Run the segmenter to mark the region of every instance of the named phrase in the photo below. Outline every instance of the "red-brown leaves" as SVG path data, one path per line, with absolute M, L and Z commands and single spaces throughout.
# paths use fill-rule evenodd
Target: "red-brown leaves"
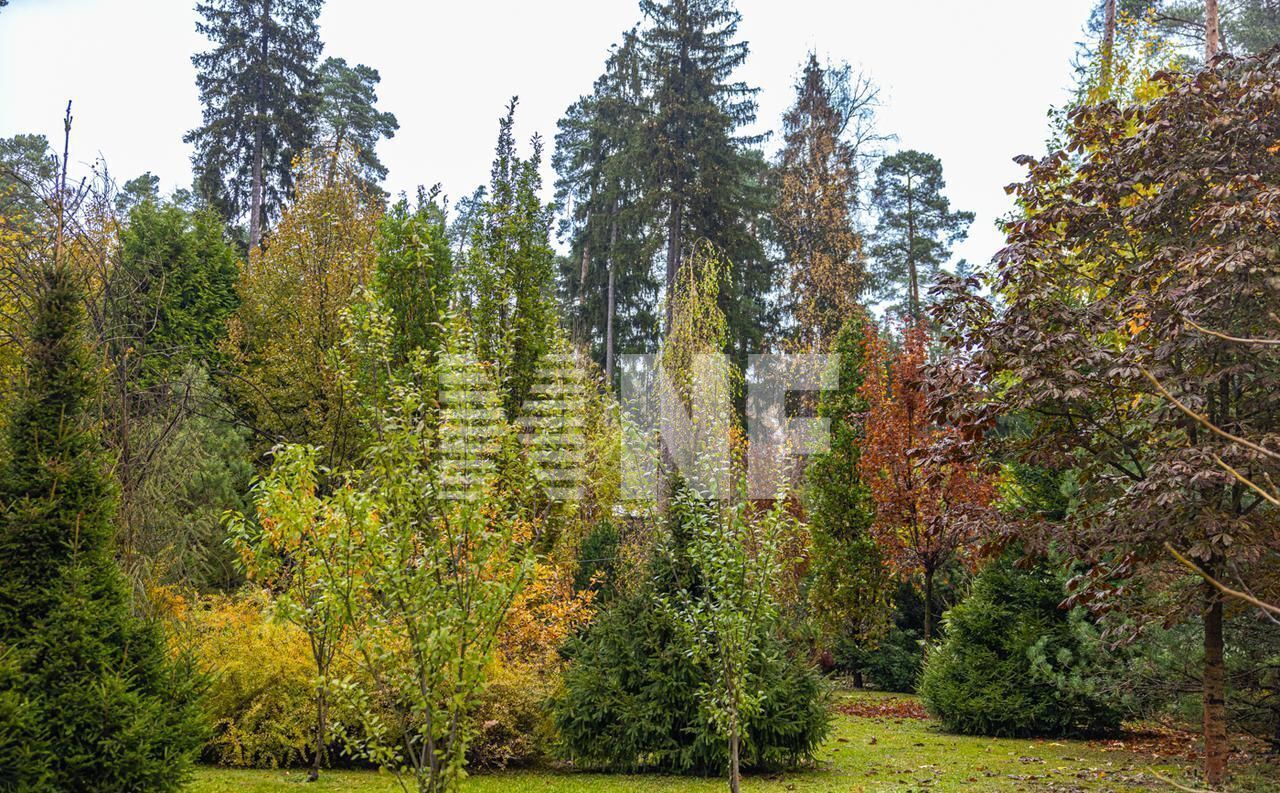
M 956 555 L 967 555 L 995 496 L 992 477 L 958 451 L 969 444 L 960 429 L 934 423 L 925 370 L 929 331 L 921 325 L 907 327 L 901 348 L 891 353 L 873 328 L 869 330 L 866 341 L 867 372 L 862 392 L 869 405 L 865 421 L 866 442 L 860 461 L 861 474 L 871 491 L 877 510 L 872 532 L 895 571 L 902 576 L 931 572 Z

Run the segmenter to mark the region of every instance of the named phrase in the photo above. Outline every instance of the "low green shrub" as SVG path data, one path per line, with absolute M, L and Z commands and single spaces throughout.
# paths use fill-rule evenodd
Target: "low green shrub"
M 915 631 L 894 625 L 874 644 L 863 644 L 849 638 L 839 643 L 836 649 L 836 667 L 842 672 L 858 675 L 867 686 L 880 690 L 901 693 L 915 693 L 918 684 L 923 658 L 919 635 Z
M 649 769 L 680 773 L 721 773 L 727 765 L 727 747 L 700 703 L 699 691 L 711 672 L 696 661 L 668 609 L 660 608 L 661 594 L 677 585 L 679 561 L 658 553 L 644 581 L 631 592 L 616 596 L 582 637 L 572 640 L 566 650 L 570 660 L 561 692 L 553 699 L 552 710 L 564 754 L 580 766 L 625 771 Z M 765 650 L 751 660 L 751 674 L 764 692 L 762 709 L 745 724 L 741 753 L 743 768 L 765 768 L 789 765 L 810 758 L 828 732 L 829 718 L 823 681 L 801 656 L 790 651 L 778 637 L 777 626 L 760 625 Z
M 1065 610 L 1058 608 L 1065 595 L 1061 580 L 1043 567 L 1022 571 L 1006 558 L 987 566 L 976 578 L 969 596 L 945 615 L 946 640 L 928 654 L 919 689 L 927 708 L 951 731 L 966 734 L 1005 737 L 1050 736 L 1085 736 L 1111 733 L 1118 729 L 1122 714 L 1115 700 L 1105 694 L 1105 660 L 1095 627 L 1081 609 Z

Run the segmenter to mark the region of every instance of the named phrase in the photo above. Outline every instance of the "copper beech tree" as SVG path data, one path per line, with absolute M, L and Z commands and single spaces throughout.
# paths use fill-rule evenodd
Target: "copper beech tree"
M 923 584 L 925 644 L 933 639 L 934 584 L 937 573 L 956 559 L 972 560 L 970 551 L 984 522 L 989 519 L 995 494 L 993 476 L 961 450 L 968 448 L 958 428 L 936 423 L 938 412 L 930 400 L 927 361 L 929 334 L 922 322 L 907 325 L 899 350 L 890 351 L 873 326 L 868 326 L 865 344 L 867 366 L 862 392 L 868 406 L 865 416 L 865 445 L 858 465 L 876 508 L 871 533 L 892 569 L 904 578 L 919 576 Z
M 1199 618 L 1203 627 L 1202 697 L 1207 781 L 1215 787 L 1225 781 L 1230 744 L 1227 730 L 1223 595 L 1210 581 L 1222 578 L 1240 588 L 1264 592 L 1280 543 L 1276 506 L 1248 482 L 1270 483 L 1280 470 L 1280 459 L 1259 449 L 1274 448 L 1280 424 L 1280 356 L 1275 345 L 1240 343 L 1272 334 L 1280 285 L 1280 50 L 1245 60 L 1221 56 L 1200 72 L 1157 74 L 1153 101 L 1125 107 L 1109 102 L 1076 108 L 1070 115 L 1063 149 L 1042 158 L 1020 157 L 1030 175 L 1011 189 L 1023 210 L 1007 227 L 1008 245 L 997 257 L 993 302 L 970 295 L 942 308 L 969 329 L 956 338 L 961 357 L 972 364 L 967 380 L 989 385 L 1001 410 L 1028 416 L 1034 428 L 1018 441 L 1023 460 L 1072 469 L 1080 491 L 1062 537 L 1091 569 L 1074 583 L 1072 601 L 1106 614 L 1159 619 Z M 1170 547 L 1195 563 L 1208 582 L 1176 562 Z

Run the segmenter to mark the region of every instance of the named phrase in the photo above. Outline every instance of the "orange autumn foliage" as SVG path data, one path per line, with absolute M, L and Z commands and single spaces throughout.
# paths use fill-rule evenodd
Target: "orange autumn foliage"
M 865 421 L 865 443 L 859 463 L 860 472 L 871 493 L 876 512 L 871 531 L 892 570 L 902 577 L 924 576 L 926 604 L 932 604 L 933 575 L 951 560 L 972 561 L 971 547 L 995 497 L 995 478 L 975 462 L 953 453 L 960 441 L 959 430 L 933 422 L 926 373 L 929 330 L 921 324 L 906 326 L 901 348 L 891 352 L 874 328 L 869 326 L 865 340 L 867 368 L 862 394 L 868 405 Z M 931 633 L 932 616 L 926 607 L 925 640 Z

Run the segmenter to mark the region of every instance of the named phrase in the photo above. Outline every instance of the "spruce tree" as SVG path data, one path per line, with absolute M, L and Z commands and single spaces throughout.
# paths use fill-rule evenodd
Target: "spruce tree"
M 92 367 L 82 337 L 83 295 L 62 260 L 60 234 L 52 262 L 41 271 L 34 325 L 29 342 L 25 394 L 11 421 L 8 440 L 10 456 L 0 473 L 0 645 L 8 648 L 17 667 L 2 677 L 15 688 L 0 692 L 0 700 L 8 700 L 0 715 L 20 715 L 19 730 L 40 726 L 44 777 L 58 791 L 179 790 L 202 736 L 189 677 L 169 665 L 162 640 L 155 628 L 131 616 L 128 592 L 112 555 L 112 519 L 115 495 L 101 447 L 91 425 Z M 26 694 L 27 700 L 14 706 L 14 689 Z M 12 730 L 13 724 L 0 724 L 0 735 Z
M 614 49 L 592 93 L 579 99 L 559 122 L 553 163 L 557 173 L 556 200 L 566 216 L 561 231 L 570 244 L 570 255 L 563 259 L 560 272 L 561 302 L 570 318 L 574 342 L 589 346 L 611 381 L 617 354 L 650 352 L 657 344 L 659 286 L 652 274 L 651 262 L 660 241 L 649 232 L 657 220 L 656 207 L 639 188 L 644 184 L 643 151 L 646 141 L 644 122 L 647 100 L 635 30 L 626 33 L 622 44 Z
M 744 364 L 746 352 L 758 350 L 768 318 L 765 299 L 772 282 L 772 263 L 766 256 L 758 238 L 762 216 L 770 204 L 766 164 L 759 153 L 750 150 L 761 138 L 739 134 L 742 127 L 755 121 L 757 90 L 732 77 L 749 53 L 747 42 L 736 40 L 740 15 L 731 0 L 642 0 L 641 9 L 647 21 L 639 41 L 650 96 L 644 155 L 647 199 L 661 207 L 665 257 L 665 286 L 669 296 L 682 259 L 699 239 L 709 242 L 732 263 L 721 293 L 722 306 L 731 327 L 731 348 Z
M 192 161 L 198 191 L 229 220 L 248 215 L 250 248 L 257 246 L 264 226 L 277 215 L 292 186 L 292 160 L 312 142 L 317 82 L 316 63 L 322 47 L 316 22 L 324 0 L 208 0 L 195 6 L 202 19 L 196 28 L 213 42 L 213 49 L 193 56 L 203 111 L 202 124 L 183 138 L 197 147 Z
M 921 296 L 936 279 L 951 257 L 951 245 L 964 239 L 975 216 L 970 212 L 952 211 L 948 199 L 941 193 L 945 187 L 941 162 L 934 155 L 914 150 L 906 150 L 884 158 L 877 169 L 872 201 L 878 217 L 872 250 L 874 284 L 878 298 L 893 301 L 893 310 L 917 320 L 921 315 Z

